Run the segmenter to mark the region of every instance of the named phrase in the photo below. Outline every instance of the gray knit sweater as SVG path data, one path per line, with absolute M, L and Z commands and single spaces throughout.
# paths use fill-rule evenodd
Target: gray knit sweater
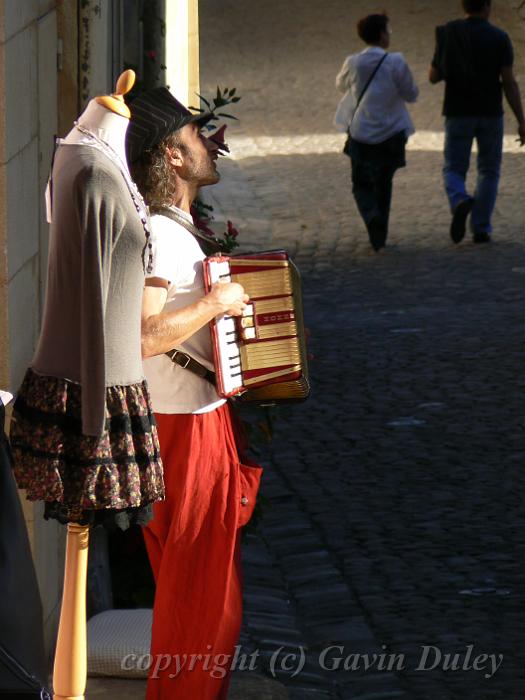
M 117 165 L 96 148 L 77 145 L 60 145 L 56 154 L 52 180 L 52 206 L 46 299 L 42 330 L 32 365 L 34 372 L 72 380 L 82 385 L 82 428 L 85 435 L 99 436 L 104 428 L 106 386 L 138 384 L 143 378 L 140 339 L 140 315 L 144 276 L 142 253 L 145 242 L 144 230 L 123 176 Z

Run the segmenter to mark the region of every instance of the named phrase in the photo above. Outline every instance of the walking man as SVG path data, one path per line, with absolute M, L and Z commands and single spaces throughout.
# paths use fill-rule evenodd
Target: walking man
M 490 242 L 492 229 L 491 219 L 496 199 L 502 158 L 503 136 L 503 114 L 502 91 L 517 120 L 520 146 L 525 143 L 525 124 L 520 93 L 513 71 L 513 49 L 508 34 L 490 23 L 491 0 L 461 0 L 466 17 L 436 28 L 436 47 L 429 73 L 429 81 L 434 84 L 444 79 L 445 89 L 443 113 L 445 118 L 444 182 L 452 214 L 450 235 L 453 242 L 458 243 L 464 238 L 467 219 L 471 212 L 471 228 L 474 243 Z M 472 197 L 466 191 L 466 179 L 474 138 L 478 148 L 476 189 Z

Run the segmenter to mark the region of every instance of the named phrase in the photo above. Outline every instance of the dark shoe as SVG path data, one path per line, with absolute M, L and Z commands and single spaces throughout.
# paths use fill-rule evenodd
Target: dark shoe
M 453 242 L 457 244 L 462 241 L 465 235 L 467 218 L 472 209 L 474 201 L 472 197 L 469 197 L 458 204 L 454 210 L 450 230 L 450 236 Z
M 489 243 L 491 241 L 491 237 L 489 233 L 485 232 L 477 232 L 473 234 L 473 242 L 477 244 L 485 243 Z
M 367 224 L 367 228 L 370 241 L 374 251 L 378 252 L 381 248 L 385 246 L 387 235 L 387 231 L 383 223 L 379 217 L 375 217 Z

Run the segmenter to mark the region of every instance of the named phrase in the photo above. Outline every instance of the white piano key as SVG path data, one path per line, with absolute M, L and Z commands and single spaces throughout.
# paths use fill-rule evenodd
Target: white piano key
M 230 266 L 228 260 L 223 262 L 211 262 L 209 265 L 210 278 L 212 283 L 218 282 L 220 278 L 228 277 L 229 279 L 227 281 L 231 281 L 230 274 Z
M 239 337 L 237 324 L 234 318 L 230 316 L 223 316 L 216 319 L 216 327 L 219 350 L 220 367 L 225 391 L 229 393 L 243 386 L 241 365 L 240 360 Z M 226 261 L 225 263 L 215 263 L 210 266 L 210 270 L 212 282 L 217 281 L 223 275 L 229 275 L 229 265 Z
M 220 331 L 220 332 L 225 334 L 232 332 L 236 332 L 237 328 L 233 317 L 225 316 L 217 321 L 217 327 Z

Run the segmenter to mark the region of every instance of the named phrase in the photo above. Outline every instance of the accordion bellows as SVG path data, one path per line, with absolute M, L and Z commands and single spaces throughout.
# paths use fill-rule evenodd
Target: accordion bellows
M 209 257 L 204 262 L 204 276 L 207 289 L 220 280 L 238 282 L 250 297 L 250 302 L 242 317 L 223 317 L 212 321 L 211 328 L 218 392 L 223 398 L 242 394 L 243 400 L 271 403 L 306 399 L 309 393 L 307 357 L 304 328 L 300 274 L 285 251 L 270 251 L 254 254 Z

